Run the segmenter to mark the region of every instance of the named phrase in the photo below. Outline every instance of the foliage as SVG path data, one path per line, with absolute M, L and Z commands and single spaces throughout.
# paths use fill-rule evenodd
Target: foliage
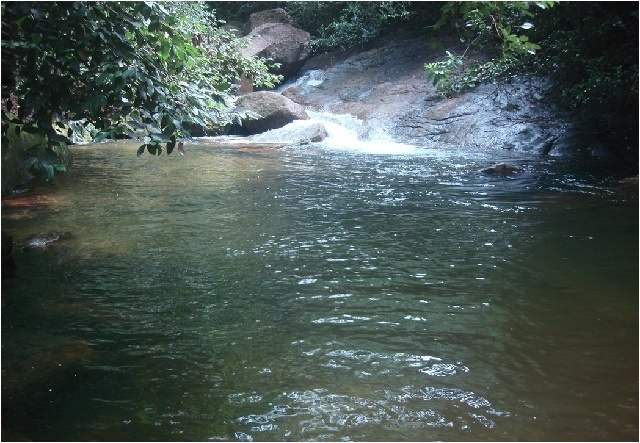
M 344 2 L 339 16 L 327 25 L 320 25 L 318 31 L 319 35 L 312 40 L 313 51 L 320 52 L 341 49 L 345 49 L 370 42 L 379 36 L 389 24 L 396 20 L 408 18 L 407 2 L 385 1 L 387 2 Z
M 412 2 L 396 1 L 355 2 L 343 1 L 313 1 L 283 1 L 279 2 L 270 1 L 266 2 L 209 2 L 213 8 L 229 21 L 235 20 L 246 21 L 252 13 L 275 8 L 283 8 L 292 18 L 295 26 L 305 30 L 311 34 L 311 43 L 313 51 L 317 53 L 340 49 L 345 49 L 369 42 L 381 35 L 391 24 L 399 20 L 406 20 L 412 15 L 410 9 Z
M 232 81 L 244 74 L 251 76 L 257 84 L 272 86 L 279 78 L 269 74 L 264 61 L 239 56 L 237 38 L 217 27 L 201 3 L 107 2 L 2 2 L 2 62 L 3 136 L 10 122 L 20 124 L 19 130 L 46 135 L 48 158 L 54 159 L 58 144 L 67 143 L 79 126 L 93 125 L 95 142 L 125 136 L 144 139 L 139 155 L 146 150 L 152 154 L 171 153 L 180 138 L 188 135 L 193 126 L 216 127 L 240 117 L 226 112 L 226 102 Z M 63 136 L 57 131 L 68 121 L 82 122 L 71 126 Z M 40 166 L 36 161 L 28 159 L 25 166 Z
M 428 80 L 438 87 L 439 94 L 449 96 L 473 88 L 482 83 L 506 76 L 522 64 L 524 59 L 535 54 L 541 47 L 531 41 L 528 35 L 522 34 L 521 30 L 530 31 L 534 26 L 535 14 L 529 9 L 532 4 L 543 10 L 553 7 L 555 2 L 551 1 L 536 2 L 448 2 L 441 9 L 442 15 L 435 27 L 442 27 L 449 23 L 458 34 L 460 39 L 466 46 L 465 54 L 453 56 L 449 52 L 446 60 L 425 65 L 425 71 Z M 481 62 L 470 60 L 466 55 L 469 51 L 474 52 L 480 50 L 495 56 L 492 60 Z
M 462 55 L 448 54 L 443 61 L 425 65 L 426 78 L 436 85 L 441 95 L 448 96 L 467 90 L 485 82 L 505 81 L 513 76 L 524 73 L 549 79 L 546 96 L 590 122 L 591 127 L 602 134 L 625 133 L 637 138 L 638 112 L 638 18 L 638 4 L 634 2 L 605 3 L 601 2 L 502 2 L 492 3 L 470 2 L 457 3 L 449 2 L 443 8 L 444 15 L 438 26 L 450 23 L 467 47 Z M 475 61 L 468 53 L 488 54 L 492 59 L 485 61 Z
M 603 111 L 629 115 L 632 122 L 637 124 L 638 102 L 638 2 L 603 3 L 599 2 L 560 2 L 554 14 L 545 16 L 537 33 L 544 49 L 537 64 L 529 67 L 529 69 L 551 77 L 553 81 L 551 92 L 565 105 L 575 110 Z

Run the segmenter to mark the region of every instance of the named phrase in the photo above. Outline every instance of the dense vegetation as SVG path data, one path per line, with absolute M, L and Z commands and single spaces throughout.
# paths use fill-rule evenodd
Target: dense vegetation
M 621 121 L 637 134 L 638 106 L 638 4 L 634 2 L 613 3 L 593 2 L 205 2 L 2 2 L 2 126 L 3 142 L 8 130 L 38 133 L 46 137 L 46 154 L 29 158 L 26 164 L 52 178 L 60 147 L 87 130 L 96 141 L 107 138 L 134 137 L 143 140 L 139 153 L 171 152 L 194 127 L 220 127 L 244 117 L 228 111 L 227 103 L 235 81 L 246 74 L 258 85 L 271 87 L 280 79 L 269 73 L 267 61 L 239 56 L 240 40 L 221 26 L 220 18 L 229 22 L 246 20 L 252 12 L 279 7 L 289 12 L 297 26 L 310 32 L 315 53 L 363 46 L 401 29 L 428 37 L 457 35 L 466 49 L 461 53 L 443 53 L 443 60 L 425 65 L 425 80 L 434 82 L 443 96 L 458 93 L 485 82 L 506 81 L 519 74 L 544 76 L 552 81 L 548 94 L 565 107 L 603 123 Z
M 143 139 L 139 154 L 146 150 L 153 154 L 173 150 L 181 137 L 188 136 L 192 127 L 210 127 L 221 126 L 241 117 L 227 112 L 226 102 L 232 83 L 242 75 L 250 75 L 257 85 L 273 86 L 279 78 L 269 73 L 264 60 L 240 57 L 238 49 L 240 41 L 216 25 L 216 19 L 201 3 L 104 2 L 2 2 L 2 71 L 3 137 L 8 129 L 43 134 L 47 141 L 45 156 L 29 156 L 27 165 L 42 171 L 50 179 L 54 170 L 61 143 L 66 143 L 79 132 L 90 130 L 95 141 L 125 136 Z M 67 122 L 75 122 L 67 129 Z

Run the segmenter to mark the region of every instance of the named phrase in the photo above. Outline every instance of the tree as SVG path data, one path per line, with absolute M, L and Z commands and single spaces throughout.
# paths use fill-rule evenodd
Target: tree
M 482 83 L 504 77 L 524 66 L 526 58 L 534 55 L 541 47 L 531 41 L 529 36 L 523 32 L 534 28 L 533 20 L 535 16 L 531 6 L 544 10 L 553 7 L 556 2 L 552 1 L 532 2 L 446 2 L 441 11 L 442 15 L 435 26 L 439 28 L 448 25 L 458 33 L 459 38 L 467 47 L 461 56 L 447 51 L 447 57 L 444 61 L 425 64 L 426 78 L 436 86 L 441 95 L 446 96 L 469 90 Z M 467 53 L 480 52 L 490 55 L 490 61 L 479 62 L 470 59 Z
M 240 43 L 233 35 L 220 29 L 202 3 L 110 2 L 2 2 L 2 127 L 4 136 L 11 122 L 19 125 L 16 130 L 44 134 L 47 139 L 47 159 L 28 159 L 36 169 L 43 169 L 49 180 L 53 175 L 52 160 L 59 144 L 68 142 L 74 130 L 92 125 L 96 141 L 125 136 L 144 139 L 137 155 L 146 150 L 152 154 L 171 153 L 181 137 L 186 137 L 194 127 L 218 127 L 239 119 L 239 115 L 227 112 L 227 101 L 232 82 L 244 74 L 251 77 L 257 85 L 273 86 L 280 78 L 268 73 L 268 67 L 263 60 L 241 57 L 238 50 Z M 70 121 L 81 122 L 62 134 L 55 130 Z

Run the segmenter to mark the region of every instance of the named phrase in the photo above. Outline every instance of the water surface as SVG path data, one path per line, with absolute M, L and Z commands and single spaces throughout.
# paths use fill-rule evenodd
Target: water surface
M 196 144 L 188 145 L 187 156 L 135 157 L 136 144 L 119 143 L 75 148 L 74 170 L 38 191 L 36 205 L 2 207 L 2 226 L 17 238 L 18 277 L 2 283 L 2 434 L 38 440 L 147 440 L 333 441 L 638 440 L 638 194 L 615 185 L 619 172 L 570 159 L 541 159 L 466 150 L 433 151 L 416 147 L 393 152 L 393 146 L 328 146 L 294 150 Z M 74 236 L 40 250 L 22 249 L 31 234 L 62 230 Z M 523 165 L 525 173 L 507 177 L 488 176 L 479 171 L 501 160 Z

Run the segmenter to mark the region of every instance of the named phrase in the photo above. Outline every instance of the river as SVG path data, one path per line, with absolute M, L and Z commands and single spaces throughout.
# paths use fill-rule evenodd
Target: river
M 453 441 L 638 440 L 638 195 L 614 184 L 619 177 L 602 162 L 456 149 L 440 150 L 364 143 L 355 147 L 336 144 L 284 149 L 194 142 L 187 145 L 187 156 L 136 157 L 137 144 L 120 143 L 74 147 L 74 168 L 37 192 L 33 206 L 3 206 L 2 227 L 16 238 L 17 277 L 2 281 L 2 439 L 122 441 Z M 63 230 L 73 236 L 42 248 L 23 248 L 31 234 Z M 502 161 L 521 165 L 525 172 L 511 176 L 489 176 L 480 170 Z

